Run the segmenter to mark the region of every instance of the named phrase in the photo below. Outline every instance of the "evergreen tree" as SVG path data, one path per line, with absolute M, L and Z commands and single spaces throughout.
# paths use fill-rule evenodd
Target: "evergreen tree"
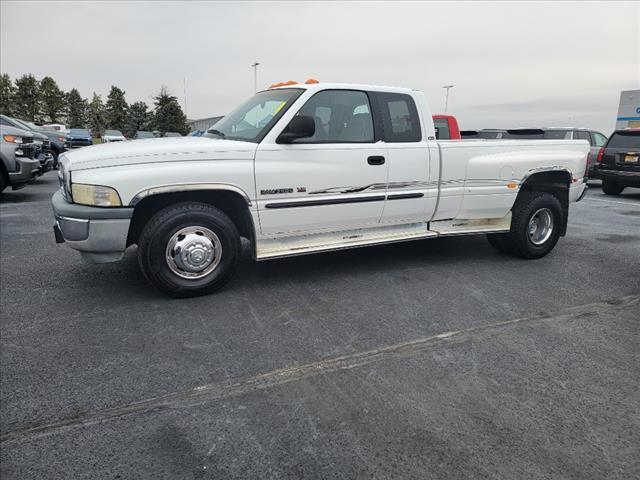
M 40 109 L 39 100 L 39 83 L 33 75 L 26 74 L 15 80 L 14 107 L 15 105 L 14 114 L 22 120 L 35 121 L 39 120 L 39 113 Z
M 138 130 L 149 130 L 153 121 L 153 114 L 148 111 L 147 103 L 139 101 L 134 103 L 129 106 L 127 113 L 126 132 L 129 136 L 133 136 Z
M 0 113 L 10 116 L 14 116 L 14 87 L 12 82 L 8 74 L 2 74 L 0 77 Z
M 154 116 L 155 127 L 163 134 L 167 132 L 178 132 L 182 134 L 187 134 L 189 130 L 188 126 L 186 122 L 186 118 L 175 96 L 169 94 L 167 88 L 163 86 L 158 94 L 154 98 L 155 111 Z
M 86 118 L 86 101 L 83 100 L 78 90 L 74 88 L 67 95 L 67 119 L 70 128 L 85 128 Z
M 110 92 L 107 98 L 106 106 L 107 118 L 107 127 L 122 131 L 126 128 L 127 112 L 128 107 L 125 98 L 125 92 L 117 87 L 112 85 Z
M 97 95 L 94 91 L 92 101 L 88 104 L 87 115 L 87 120 L 88 128 L 90 128 L 93 136 L 98 137 L 102 136 L 106 126 L 106 111 L 100 95 Z
M 65 94 L 58 86 L 54 79 L 46 75 L 40 82 L 40 113 L 44 116 L 42 117 L 52 123 L 57 123 L 64 112 L 66 104 Z

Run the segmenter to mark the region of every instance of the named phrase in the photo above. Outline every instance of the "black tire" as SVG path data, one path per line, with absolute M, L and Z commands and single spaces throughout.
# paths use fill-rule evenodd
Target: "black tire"
M 2 193 L 7 186 L 7 182 L 5 180 L 4 173 L 1 169 L 0 171 L 0 194 Z
M 504 238 L 503 242 L 510 253 L 522 258 L 529 259 L 541 258 L 548 254 L 555 246 L 559 238 L 563 220 L 563 212 L 559 200 L 551 194 L 543 192 L 525 192 L 520 194 L 512 210 L 511 230 Z M 529 231 L 529 226 L 533 216 L 541 213 L 549 216 L 552 224 L 548 238 L 544 237 L 539 239 L 540 243 L 535 243 Z
M 621 194 L 625 187 L 618 184 L 614 182 L 604 180 L 602 183 L 602 189 L 605 194 L 610 195 L 616 195 L 616 196 Z
M 508 241 L 508 233 L 498 233 L 496 234 L 487 234 L 487 239 L 490 245 L 497 250 L 504 253 L 512 253 L 510 249 L 510 245 Z
M 163 292 L 171 296 L 180 298 L 198 296 L 212 293 L 225 285 L 236 271 L 240 256 L 240 237 L 236 227 L 226 214 L 211 205 L 195 202 L 184 202 L 165 208 L 153 216 L 144 227 L 138 240 L 138 259 L 141 270 L 149 282 Z M 170 268 L 166 255 L 168 243 L 177 232 L 188 227 L 202 227 L 214 233 L 220 243 L 222 253 L 218 265 L 210 272 L 201 278 L 182 278 Z

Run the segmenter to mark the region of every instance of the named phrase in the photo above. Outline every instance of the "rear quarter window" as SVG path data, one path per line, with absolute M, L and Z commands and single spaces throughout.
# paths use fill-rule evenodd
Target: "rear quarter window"
M 606 144 L 607 138 L 603 135 L 598 132 L 592 132 L 593 141 L 593 145 L 600 147 Z
M 376 92 L 376 98 L 378 102 L 382 117 L 384 140 L 389 143 L 418 142 L 422 140 L 421 126 L 416 106 L 412 97 L 406 94 L 388 93 Z

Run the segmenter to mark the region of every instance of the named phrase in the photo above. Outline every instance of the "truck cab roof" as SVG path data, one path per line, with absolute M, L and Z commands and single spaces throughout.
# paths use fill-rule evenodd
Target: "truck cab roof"
M 265 90 L 279 89 L 296 88 L 308 90 L 318 90 L 333 89 L 379 91 L 409 94 L 418 90 L 402 87 L 374 85 L 363 84 L 341 83 L 333 83 L 319 82 L 317 83 L 294 83 L 287 85 L 283 85 L 266 89 Z

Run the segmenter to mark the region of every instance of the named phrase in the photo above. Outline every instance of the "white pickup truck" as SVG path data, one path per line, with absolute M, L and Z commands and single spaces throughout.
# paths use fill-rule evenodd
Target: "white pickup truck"
M 355 247 L 462 234 L 485 234 L 496 249 L 529 259 L 545 256 L 566 232 L 569 203 L 580 200 L 586 190 L 585 171 L 590 147 L 586 141 L 528 140 L 488 141 L 437 141 L 431 112 L 423 93 L 409 89 L 363 85 L 314 83 L 284 86 L 259 92 L 219 122 L 202 137 L 162 138 L 93 146 L 61 155 L 59 174 L 61 189 L 53 196 L 56 242 L 66 242 L 88 259 L 98 263 L 119 260 L 128 246 L 136 244 L 140 268 L 150 283 L 169 295 L 182 297 L 206 294 L 222 287 L 236 270 L 240 255 L 241 236 L 249 240 L 253 259 L 260 260 Z

